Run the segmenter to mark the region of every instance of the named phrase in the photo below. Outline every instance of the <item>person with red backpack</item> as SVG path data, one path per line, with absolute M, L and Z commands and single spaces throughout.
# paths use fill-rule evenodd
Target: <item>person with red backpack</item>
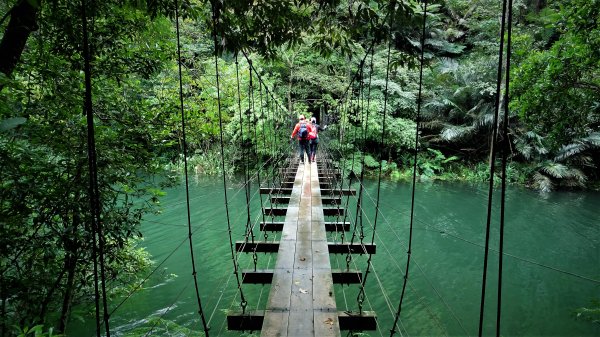
M 309 136 L 309 133 L 312 132 L 312 126 L 305 119 L 304 115 L 300 115 L 299 121 L 294 128 L 291 135 L 290 140 L 297 136 L 299 147 L 299 154 L 300 162 L 304 163 L 304 152 L 308 157 L 310 162 Z

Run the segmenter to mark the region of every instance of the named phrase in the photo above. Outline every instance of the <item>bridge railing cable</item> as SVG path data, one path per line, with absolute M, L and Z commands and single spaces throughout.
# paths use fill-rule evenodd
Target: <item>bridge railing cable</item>
M 101 337 L 100 310 L 100 304 L 102 304 L 103 312 L 102 316 L 106 335 L 110 337 L 109 317 L 107 300 L 104 253 L 104 240 L 103 225 L 101 219 L 101 206 L 99 189 L 98 184 L 98 172 L 94 121 L 93 112 L 92 90 L 91 51 L 89 40 L 89 35 L 87 9 L 87 0 L 81 0 L 81 15 L 83 39 L 84 77 L 85 86 L 83 107 L 87 122 L 87 143 L 89 178 L 90 220 L 91 224 L 94 289 L 96 328 L 96 336 Z M 96 5 L 94 1 L 90 1 L 92 5 Z
M 175 18 L 176 24 L 177 46 L 178 69 L 179 79 L 179 97 L 182 133 L 183 152 L 184 162 L 185 185 L 186 197 L 186 205 L 188 229 L 188 239 L 190 251 L 190 256 L 192 272 L 194 283 L 198 310 L 206 337 L 209 337 L 209 330 L 204 313 L 197 277 L 194 252 L 193 242 L 192 238 L 193 234 L 191 222 L 189 190 L 188 166 L 187 159 L 188 156 L 187 149 L 186 128 L 183 93 L 183 86 L 182 65 L 181 50 L 179 16 L 179 1 L 175 0 Z
M 498 59 L 494 114 L 491 147 L 490 146 L 489 181 L 486 224 L 485 229 L 485 237 L 484 260 L 482 276 L 481 298 L 480 309 L 478 335 L 480 337 L 483 335 L 483 329 L 486 295 L 487 276 L 490 234 L 492 211 L 496 157 L 499 145 L 506 145 L 508 134 L 507 135 L 508 111 L 508 94 L 510 62 L 510 35 L 512 23 L 512 0 L 503 0 L 500 36 L 500 42 Z M 502 153 L 501 194 L 500 222 L 499 247 L 498 286 L 496 326 L 496 336 L 500 337 L 501 317 L 501 305 L 502 295 L 501 291 L 502 283 L 502 266 L 504 226 L 506 175 L 506 153 L 505 149 L 501 149 Z M 500 100 L 503 76 L 506 80 L 505 96 L 504 124 L 502 137 L 503 141 L 499 142 L 499 126 Z M 508 23 L 508 28 L 507 58 L 506 69 L 504 66 L 504 50 L 506 27 Z
M 423 1 L 423 19 L 420 44 L 419 86 L 417 100 L 417 109 L 415 133 L 415 146 L 413 160 L 413 166 L 412 179 L 410 213 L 409 231 L 407 256 L 406 261 L 406 268 L 404 273 L 402 290 L 401 291 L 397 312 L 394 319 L 394 323 L 400 319 L 402 307 L 409 275 L 412 252 L 413 232 L 415 201 L 417 166 L 419 147 L 420 121 L 421 115 L 423 78 L 423 73 L 426 29 L 427 19 L 427 1 Z M 390 337 L 394 335 L 394 327 L 390 331 Z

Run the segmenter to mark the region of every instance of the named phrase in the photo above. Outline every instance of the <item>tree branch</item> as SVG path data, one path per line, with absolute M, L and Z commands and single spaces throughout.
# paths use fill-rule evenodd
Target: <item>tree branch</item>
M 6 14 L 10 14 L 10 19 L 0 43 L 0 72 L 4 73 L 6 76 L 10 76 L 20 59 L 28 38 L 30 34 L 38 29 L 37 18 L 37 14 L 39 10 L 39 6 L 34 6 L 28 1 L 20 1 Z M 0 90 L 2 90 L 3 86 L 0 86 Z

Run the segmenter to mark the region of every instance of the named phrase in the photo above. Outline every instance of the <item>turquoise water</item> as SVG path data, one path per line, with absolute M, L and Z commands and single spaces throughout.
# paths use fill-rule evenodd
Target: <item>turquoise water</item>
M 544 195 L 517 187 L 507 190 L 503 281 L 502 336 L 600 336 L 600 326 L 575 318 L 575 310 L 600 297 L 600 193 L 555 193 Z M 404 336 L 476 336 L 478 330 L 487 204 L 487 186 L 436 182 L 417 184 L 412 258 L 399 327 Z M 142 227 L 144 238 L 143 244 L 152 255 L 157 269 L 145 285 L 121 306 L 111 317 L 112 336 L 154 335 L 159 336 L 187 336 L 202 330 L 192 277 L 185 202 L 184 186 L 169 190 L 163 201 L 163 214 L 147 217 Z M 225 325 L 226 310 L 239 310 L 239 298 L 230 249 L 222 180 L 215 178 L 196 181 L 190 189 L 194 249 L 200 294 L 211 336 L 240 336 L 239 332 L 227 332 Z M 406 263 L 410 204 L 410 184 L 383 182 L 381 186 L 380 207 L 375 238 L 378 247 L 366 285 L 367 298 L 363 309 L 377 311 L 380 331 L 369 332 L 370 336 L 388 336 L 398 302 Z M 492 224 L 484 335 L 495 335 L 498 255 L 498 202 L 494 209 L 495 220 Z M 240 184 L 228 182 L 228 204 L 234 241 L 243 239 L 246 216 L 245 194 Z M 366 181 L 365 188 L 363 227 L 366 241 L 371 241 L 377 181 Z M 248 309 L 264 308 L 270 286 L 243 285 L 242 290 L 248 302 Z M 358 285 L 336 287 L 336 299 L 340 310 L 357 310 Z M 72 323 L 69 336 L 94 336 L 94 319 Z M 252 222 L 259 221 L 260 204 L 257 186 L 252 185 Z M 258 268 L 273 266 L 276 255 L 258 254 Z M 366 270 L 367 256 L 355 255 L 350 268 Z M 240 269 L 253 268 L 252 254 L 241 254 L 239 258 Z M 346 256 L 331 256 L 332 268 L 346 268 Z M 177 324 L 154 324 L 156 316 Z M 355 201 L 350 199 L 350 217 L 355 218 Z M 268 233 L 268 240 L 278 239 L 273 233 Z M 340 238 L 340 234 L 331 233 L 329 239 Z M 263 233 L 256 231 L 257 239 L 263 239 Z

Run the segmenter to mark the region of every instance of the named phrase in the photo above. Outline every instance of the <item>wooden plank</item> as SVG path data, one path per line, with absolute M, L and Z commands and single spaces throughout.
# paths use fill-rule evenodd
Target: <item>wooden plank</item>
M 287 333 L 289 318 L 290 310 L 265 310 L 265 316 L 261 333 L 260 337 L 276 337 L 287 336 L 283 332 Z
M 251 269 L 247 270 L 242 270 L 242 279 L 244 284 L 268 284 L 272 283 L 274 273 L 274 269 L 260 269 L 254 270 Z M 357 270 L 341 270 L 337 269 L 335 270 L 331 270 L 331 277 L 333 284 L 357 284 L 361 283 L 362 277 L 362 273 Z M 314 282 L 315 284 L 320 282 Z
M 280 334 L 271 334 L 269 329 L 265 332 L 264 327 L 269 325 L 274 326 L 285 322 L 285 326 L 282 326 L 286 332 L 285 336 L 291 335 L 304 336 L 312 335 L 317 336 L 326 336 L 335 335 L 339 336 L 339 330 L 366 331 L 372 331 L 377 330 L 377 317 L 374 311 L 363 311 L 362 313 L 341 311 L 337 313 L 325 310 L 319 311 L 315 311 L 313 318 L 306 313 L 295 311 L 291 313 L 284 311 L 269 311 L 255 310 L 244 313 L 229 313 L 227 316 L 228 330 L 239 331 L 256 331 L 263 328 L 263 332 L 260 336 L 284 336 Z M 293 319 L 295 324 L 290 331 L 287 324 L 290 319 L 289 315 Z M 293 334 L 287 334 L 288 331 Z
M 289 204 L 290 198 L 291 197 L 283 196 L 271 196 L 270 202 L 274 204 Z
M 289 189 L 293 188 L 294 184 L 294 182 L 292 181 L 288 182 L 284 181 L 282 181 L 280 185 L 281 188 L 289 188 Z
M 273 187 L 275 188 L 269 187 L 261 187 L 260 190 L 260 194 L 275 194 L 290 195 L 292 192 L 292 188 L 287 188 Z
M 321 197 L 321 201 L 323 205 L 323 206 L 328 205 L 337 205 L 341 204 L 341 200 L 343 200 L 338 196 L 334 196 L 332 197 Z
M 356 190 L 354 189 L 338 189 L 322 188 L 321 190 L 321 194 L 324 195 L 342 195 L 346 196 L 349 195 L 355 196 L 356 194 Z
M 261 269 L 255 270 L 242 270 L 242 282 L 245 284 L 270 284 L 273 279 L 273 270 Z
M 325 230 L 329 232 L 346 231 L 350 230 L 351 222 L 324 222 Z M 280 221 L 275 221 L 271 222 L 260 222 L 260 230 L 263 231 L 274 231 L 272 232 L 282 231 L 284 226 L 284 222 Z
M 263 213 L 268 216 L 285 216 L 287 212 L 287 208 L 266 207 L 265 207 L 263 209 Z
M 264 311 L 258 310 L 254 311 L 248 311 L 244 314 L 240 313 L 227 313 L 227 322 L 228 330 L 241 331 L 254 331 L 261 330 L 263 325 L 264 317 L 265 316 Z
M 330 254 L 342 254 L 350 252 L 354 254 L 376 254 L 376 244 L 366 244 L 355 243 L 351 245 L 348 243 L 338 243 L 330 242 L 326 245 Z M 279 242 L 270 242 L 256 241 L 254 242 L 236 241 L 236 250 L 239 252 L 253 252 L 256 246 L 256 252 L 273 253 L 279 251 Z
M 331 271 L 332 279 L 334 284 L 360 284 L 362 280 L 362 272 L 355 270 L 342 270 L 336 269 Z
M 332 311 L 326 310 L 321 311 L 315 311 L 313 319 L 314 323 L 314 336 L 341 336 L 339 321 L 338 323 L 337 313 Z
M 275 232 L 282 231 L 284 226 L 284 222 L 278 222 L 272 221 L 274 222 L 261 222 L 260 225 L 260 230 L 263 231 L 270 231 Z
M 355 312 L 350 312 L 344 311 L 338 313 L 338 317 L 340 328 L 341 330 L 362 331 L 372 331 L 377 330 L 377 317 L 374 311 L 363 311 L 362 314 Z
M 351 223 L 349 222 L 326 222 L 324 223 L 325 227 L 325 230 L 330 232 L 345 231 L 349 231 L 350 229 Z
M 341 175 L 341 171 L 339 169 L 329 168 L 319 168 L 318 170 L 318 174 L 321 175 L 322 173 L 327 174 Z
M 298 169 L 283 226 L 272 224 L 270 228 L 281 227 L 282 237 L 273 274 L 273 281 L 266 308 L 261 336 L 340 336 L 328 251 L 318 177 L 315 163 L 306 164 Z M 333 324 L 320 323 L 319 319 L 328 314 Z
M 249 241 L 248 242 L 244 241 L 237 241 L 235 245 L 237 252 L 247 252 L 245 253 L 253 252 L 256 248 L 256 252 L 267 253 L 276 253 L 279 249 L 279 242 L 270 242 L 256 241 L 253 243 Z
M 345 254 L 349 252 L 353 254 L 376 254 L 376 244 L 364 244 L 356 243 L 352 244 L 348 243 L 340 243 L 328 242 L 328 250 L 330 254 Z
M 323 212 L 325 216 L 343 216 L 345 212 L 345 209 L 336 207 L 337 208 L 323 208 Z
M 340 180 L 341 175 L 338 175 L 324 171 L 325 172 L 322 172 L 318 173 L 320 181 L 325 182 L 335 180 Z

